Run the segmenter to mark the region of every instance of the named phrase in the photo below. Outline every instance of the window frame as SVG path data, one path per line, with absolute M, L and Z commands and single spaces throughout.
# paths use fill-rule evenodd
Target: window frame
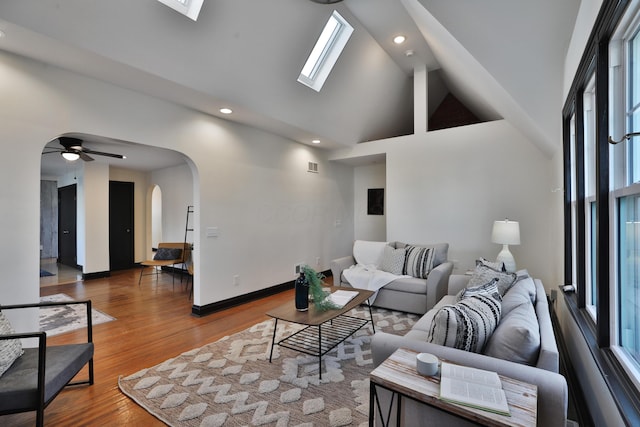
M 607 385 L 623 419 L 630 425 L 640 425 L 640 387 L 624 367 L 625 359 L 619 357 L 617 335 L 617 269 L 618 255 L 615 241 L 617 222 L 616 182 L 619 178 L 614 163 L 619 157 L 619 148 L 611 148 L 608 141 L 611 115 L 616 116 L 619 112 L 610 100 L 610 87 L 616 91 L 618 82 L 610 76 L 615 73 L 609 71 L 611 48 L 615 51 L 616 46 L 611 44 L 613 34 L 621 22 L 630 3 L 637 0 L 621 0 L 614 2 L 603 2 L 591 34 L 588 40 L 563 108 L 563 143 L 565 195 L 564 201 L 565 247 L 564 277 L 566 283 L 575 283 L 576 294 L 565 294 L 565 300 L 570 314 L 581 332 L 604 381 Z M 588 263 L 584 262 L 588 254 L 587 223 L 584 213 L 587 200 L 585 193 L 583 98 L 585 90 L 593 72 L 595 72 L 596 108 L 596 205 L 597 224 L 595 228 L 597 269 L 597 304 L 595 318 L 588 314 L 586 295 Z M 612 125 L 612 131 L 617 131 L 615 120 Z

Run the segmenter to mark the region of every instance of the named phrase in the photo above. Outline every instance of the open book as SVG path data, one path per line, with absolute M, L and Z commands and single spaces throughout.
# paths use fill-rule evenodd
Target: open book
M 355 291 L 337 290 L 330 294 L 327 299 L 329 299 L 340 308 L 344 307 L 348 303 L 359 294 Z
M 441 366 L 440 397 L 443 400 L 500 414 L 510 416 L 507 400 L 498 374 L 494 372 L 442 362 Z

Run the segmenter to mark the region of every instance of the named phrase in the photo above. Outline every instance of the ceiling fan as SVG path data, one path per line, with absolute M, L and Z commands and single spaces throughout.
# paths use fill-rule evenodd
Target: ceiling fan
M 95 159 L 88 154 L 123 159 L 127 157 L 119 154 L 96 151 L 83 147 L 81 139 L 70 137 L 59 137 L 58 140 L 63 148 L 50 147 L 50 151 L 44 151 L 43 154 L 47 154 L 55 152 L 59 152 L 66 160 L 73 161 L 77 160 L 79 158 L 85 161 L 92 161 Z

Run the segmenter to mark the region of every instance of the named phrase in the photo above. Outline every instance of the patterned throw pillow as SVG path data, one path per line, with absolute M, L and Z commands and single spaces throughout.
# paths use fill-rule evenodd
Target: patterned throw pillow
M 502 298 L 497 287 L 498 280 L 496 277 L 489 282 L 483 285 L 472 287 L 465 288 L 460 291 L 456 296 L 456 301 L 459 301 L 463 299 L 478 295 L 488 295 L 501 302 Z
M 481 264 L 476 266 L 467 286 L 468 287 L 473 287 L 485 284 L 496 277 L 498 280 L 497 284 L 500 295 L 504 295 L 507 290 L 516 282 L 518 276 L 514 273 L 510 273 L 498 271 Z
M 406 246 L 406 252 L 405 261 L 403 269 L 403 274 L 409 275 L 418 278 L 426 279 L 433 266 L 434 251 L 433 248 L 429 248 L 416 246 Z
M 479 294 L 464 299 L 453 305 L 445 305 L 436 313 L 432 321 L 427 339 L 428 342 L 472 352 L 481 353 L 500 320 L 501 310 L 501 302 L 487 294 Z
M 178 248 L 158 248 L 154 256 L 153 260 L 168 260 L 181 259 L 182 255 L 182 249 Z
M 23 354 L 21 342 L 19 339 L 14 339 L 10 340 L 0 340 L 0 376 L 13 364 L 15 360 Z M 0 335 L 14 334 L 14 331 L 5 315 L 0 310 Z
M 395 249 L 388 245 L 384 247 L 382 260 L 380 270 L 388 272 L 397 275 L 402 275 L 405 261 L 406 250 L 403 248 Z
M 477 260 L 476 261 L 476 266 L 481 265 L 483 265 L 497 271 L 503 272 L 507 272 L 504 262 L 500 261 L 494 261 L 496 262 L 489 261 L 482 257 Z

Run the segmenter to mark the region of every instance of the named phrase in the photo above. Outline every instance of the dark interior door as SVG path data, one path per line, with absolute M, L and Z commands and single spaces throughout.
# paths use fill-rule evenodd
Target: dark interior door
M 110 270 L 120 270 L 134 267 L 134 183 L 130 182 L 110 181 L 109 186 L 109 238 Z
M 68 186 L 62 187 L 58 189 L 58 261 L 59 263 L 77 268 L 77 250 L 76 233 L 77 215 L 76 198 L 77 188 L 75 184 Z

